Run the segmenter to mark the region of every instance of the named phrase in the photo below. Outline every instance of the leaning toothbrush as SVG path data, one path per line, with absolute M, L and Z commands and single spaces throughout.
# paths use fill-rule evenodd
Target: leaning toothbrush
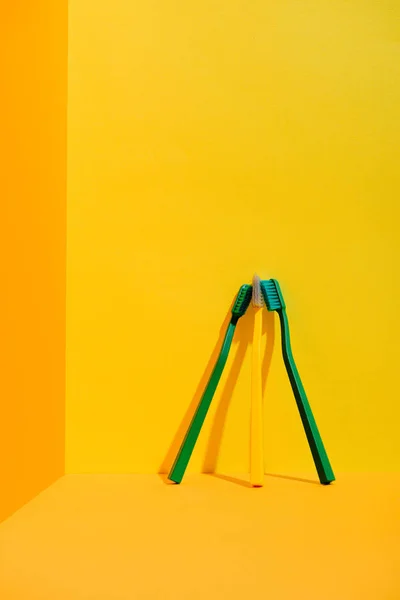
M 264 463 L 263 440 L 263 415 L 262 392 L 261 357 L 262 317 L 264 304 L 258 275 L 254 275 L 253 279 L 252 302 L 254 313 L 254 324 L 252 354 L 251 389 L 251 418 L 250 441 L 250 482 L 253 487 L 262 487 L 264 482 Z
M 278 281 L 274 279 L 261 281 L 261 290 L 266 306 L 269 311 L 277 311 L 280 319 L 282 340 L 282 349 L 283 357 L 289 378 L 314 461 L 319 477 L 320 483 L 326 485 L 336 480 L 320 435 L 296 366 L 291 349 L 289 327 L 286 311 L 286 307 Z
M 232 314 L 219 355 L 206 387 L 200 401 L 175 460 L 168 477 L 172 481 L 177 483 L 181 482 L 185 472 L 208 411 L 221 376 L 227 360 L 238 320 L 244 315 L 251 301 L 252 293 L 252 285 L 244 284 L 239 290 L 232 309 Z

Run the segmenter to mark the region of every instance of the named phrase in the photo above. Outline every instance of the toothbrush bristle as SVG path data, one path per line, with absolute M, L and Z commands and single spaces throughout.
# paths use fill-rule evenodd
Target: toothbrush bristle
M 261 281 L 261 289 L 264 300 L 267 307 L 268 311 L 274 311 L 279 310 L 285 307 L 282 294 L 279 285 L 277 281 L 273 279 Z
M 262 307 L 264 303 L 262 294 L 261 289 L 261 283 L 260 278 L 256 273 L 253 277 L 252 301 L 254 307 Z
M 237 318 L 239 318 L 244 315 L 251 301 L 252 293 L 252 286 L 248 284 L 244 284 L 240 288 L 234 303 L 232 310 L 232 315 Z

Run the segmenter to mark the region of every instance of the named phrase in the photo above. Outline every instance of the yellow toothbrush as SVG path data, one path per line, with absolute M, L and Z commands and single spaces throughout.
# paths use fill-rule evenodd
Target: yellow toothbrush
M 262 487 L 264 482 L 264 463 L 263 440 L 263 413 L 262 390 L 261 351 L 263 300 L 260 284 L 260 278 L 254 274 L 253 281 L 252 301 L 254 312 L 254 327 L 253 336 L 252 359 L 251 396 L 251 419 L 250 442 L 250 482 L 253 487 Z

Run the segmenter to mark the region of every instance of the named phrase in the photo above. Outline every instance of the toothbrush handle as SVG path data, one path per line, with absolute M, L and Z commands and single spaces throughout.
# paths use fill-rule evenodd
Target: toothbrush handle
M 262 308 L 256 307 L 254 314 L 254 326 L 252 356 L 251 391 L 251 418 L 250 441 L 250 482 L 253 487 L 262 487 L 264 480 L 264 463 L 263 440 L 263 413 L 262 390 L 261 363 L 261 347 L 262 325 Z
M 203 394 L 191 422 L 168 477 L 172 481 L 176 483 L 180 483 L 183 477 L 202 427 L 224 368 L 226 363 L 232 342 L 237 320 L 233 317 L 227 329 L 222 347 L 218 358 Z
M 295 363 L 291 348 L 289 326 L 287 315 L 285 309 L 278 310 L 281 325 L 282 339 L 282 351 L 285 364 L 300 415 L 320 481 L 324 485 L 336 480 L 326 452 L 310 406 Z

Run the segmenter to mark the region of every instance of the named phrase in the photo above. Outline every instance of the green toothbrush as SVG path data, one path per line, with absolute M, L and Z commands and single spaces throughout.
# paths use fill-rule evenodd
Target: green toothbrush
M 261 281 L 261 288 L 265 303 L 269 311 L 277 311 L 280 319 L 281 329 L 283 358 L 301 418 L 321 484 L 326 485 L 336 480 L 326 452 L 320 435 L 310 406 L 295 363 L 291 348 L 288 318 L 286 311 L 286 307 L 278 281 L 274 279 Z
M 219 355 L 206 387 L 200 401 L 175 460 L 168 477 L 172 481 L 176 483 L 180 483 L 183 477 L 202 427 L 224 368 L 226 363 L 238 320 L 244 315 L 251 301 L 252 295 L 252 285 L 245 284 L 241 286 L 232 309 L 232 316 L 229 323 Z

